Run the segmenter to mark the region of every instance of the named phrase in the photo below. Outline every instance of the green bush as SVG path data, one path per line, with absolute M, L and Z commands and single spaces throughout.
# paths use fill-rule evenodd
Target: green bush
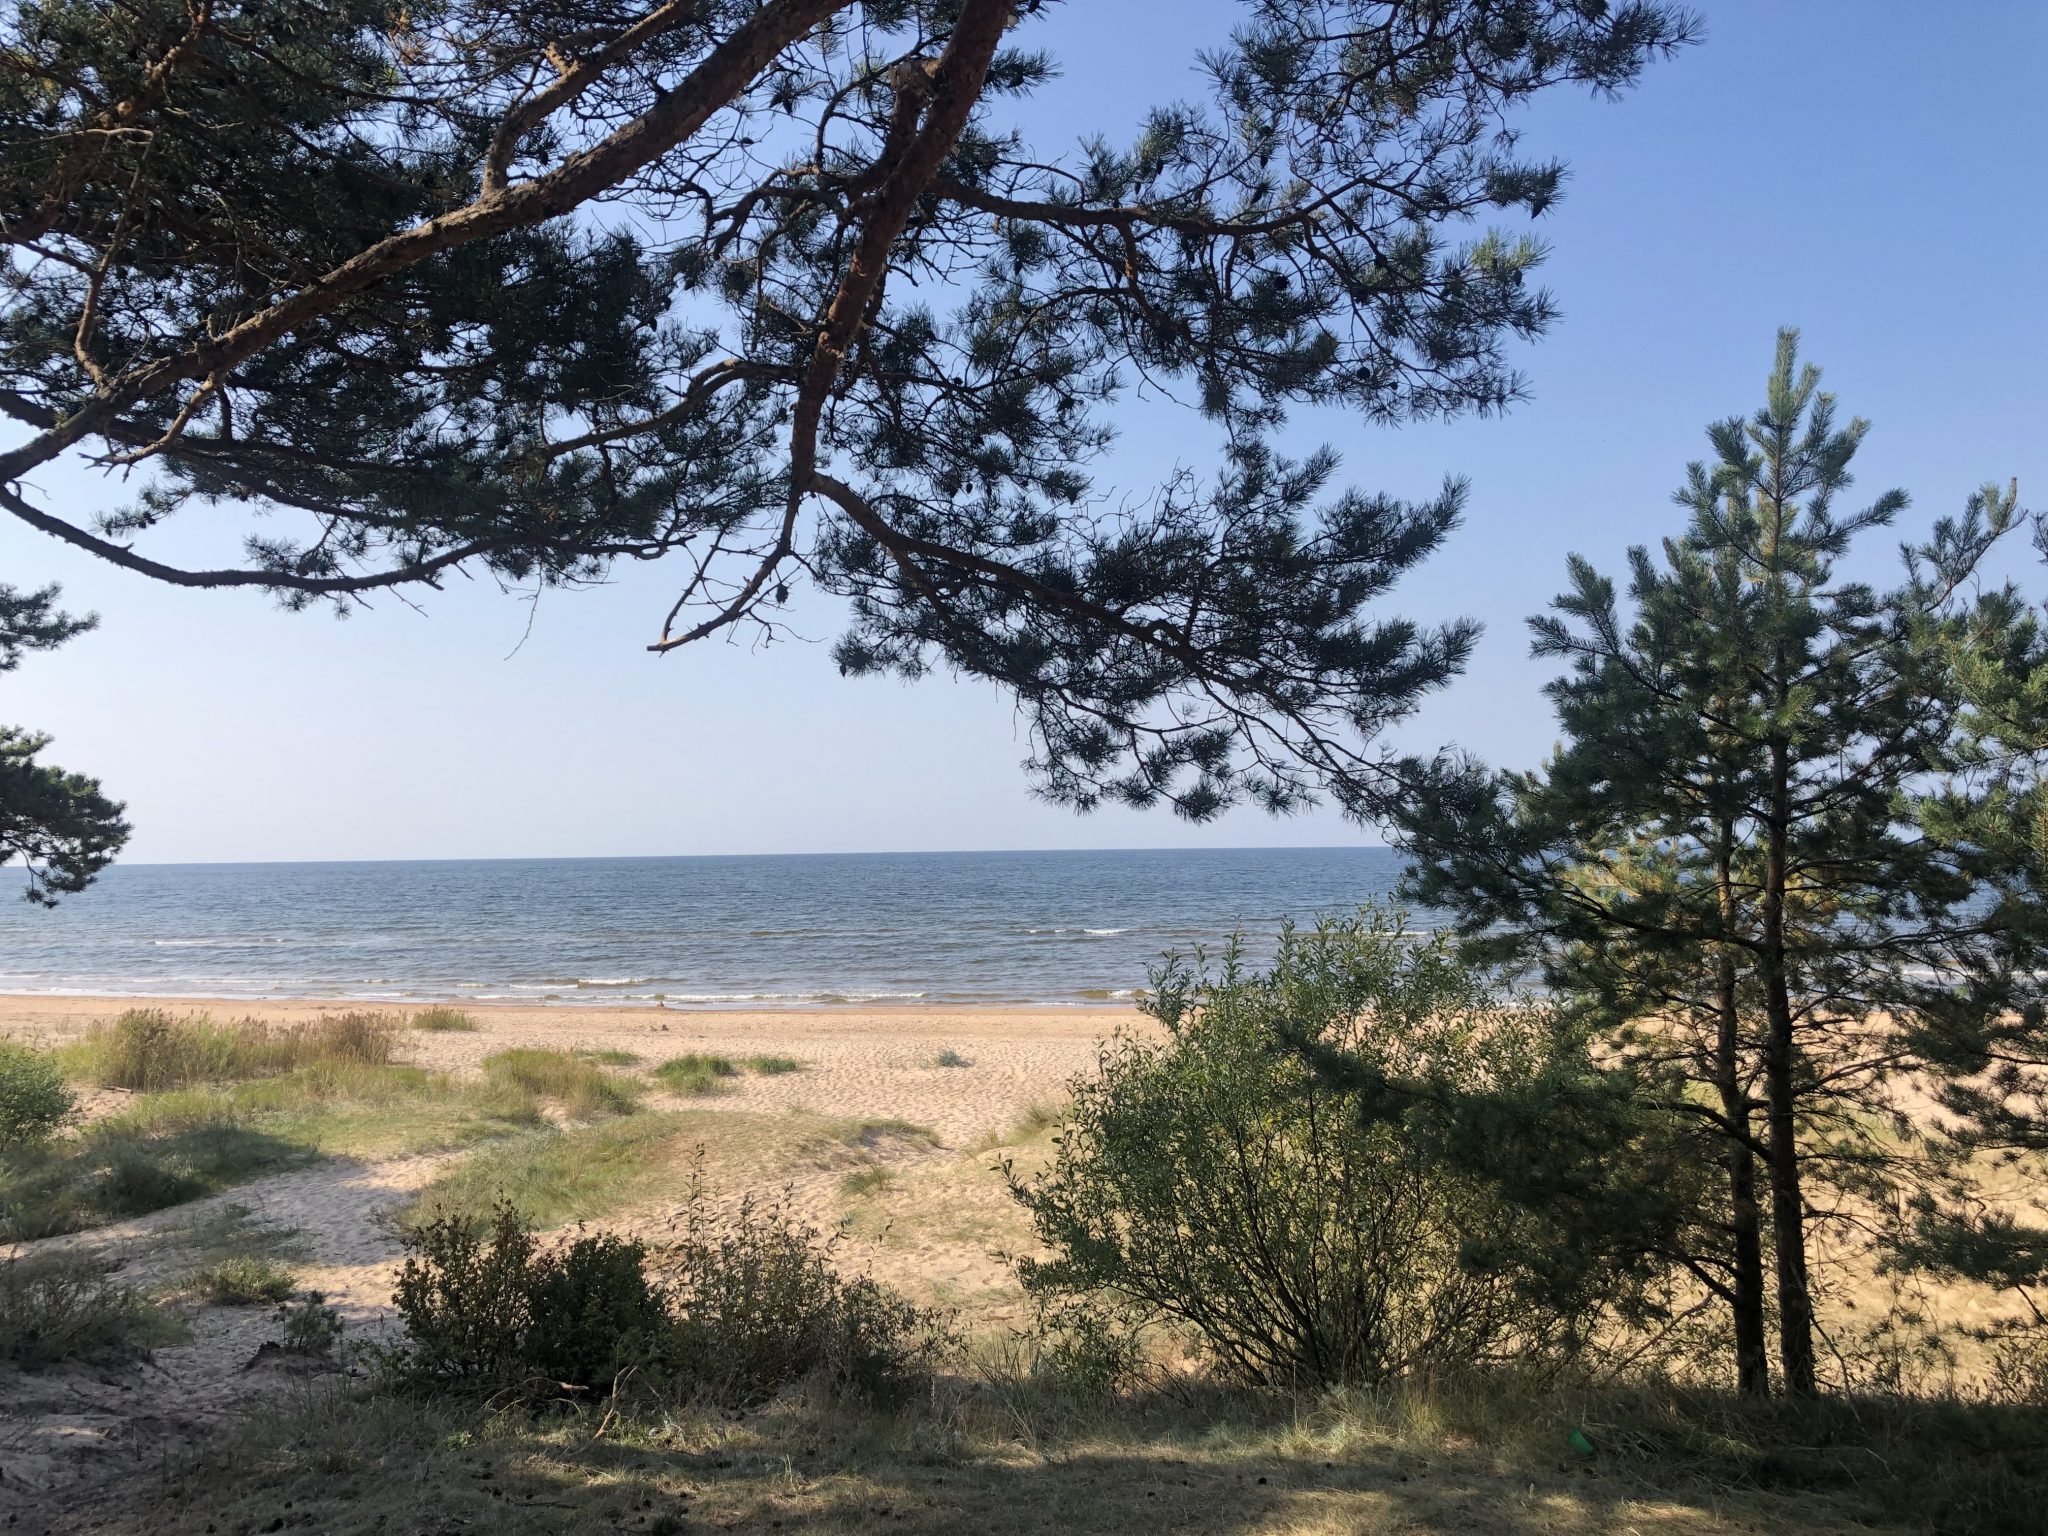
M 70 1119 L 76 1106 L 55 1060 L 48 1054 L 9 1040 L 0 1040 L 0 1148 L 33 1144 L 49 1138 Z
M 1095 1075 L 1079 1083 L 1050 1169 L 1034 1180 L 1005 1169 L 1050 1256 L 1021 1262 L 1021 1279 L 1044 1308 L 1096 1303 L 1123 1316 L 1185 1328 L 1227 1376 L 1253 1384 L 1315 1387 L 1498 1362 L 1559 1361 L 1640 1296 L 1647 1268 L 1630 1250 L 1590 1240 L 1567 1219 L 1584 1205 L 1519 1198 L 1505 1169 L 1547 1146 L 1618 1143 L 1580 1134 L 1601 1100 L 1576 1091 L 1591 1071 L 1559 1019 L 1541 1005 L 1504 1005 L 1439 942 L 1417 942 L 1394 921 L 1372 916 L 1284 936 L 1272 971 L 1250 975 L 1233 946 L 1215 977 L 1175 960 L 1156 976 L 1147 1009 L 1164 1027 L 1164 1039 L 1124 1037 L 1104 1049 Z
M 654 1249 L 601 1232 L 544 1245 L 509 1200 L 486 1218 L 453 1214 L 410 1228 L 394 1301 L 405 1329 L 404 1343 L 381 1357 L 387 1382 L 412 1390 L 543 1396 L 603 1392 L 625 1385 L 741 1406 L 759 1402 L 790 1383 L 815 1379 L 831 1389 L 870 1397 L 933 1363 L 945 1340 L 934 1315 L 917 1309 L 866 1277 L 844 1278 L 831 1266 L 831 1242 L 776 1208 L 745 1202 L 735 1219 L 715 1221 L 694 1185 L 679 1237 Z
M 573 1053 L 537 1048 L 513 1048 L 487 1056 L 482 1064 L 487 1083 L 501 1089 L 515 1089 L 559 1102 L 570 1117 L 581 1120 L 628 1113 L 636 1109 L 639 1085 Z
M 76 1359 L 107 1359 L 133 1352 L 150 1334 L 154 1320 L 151 1311 L 134 1291 L 108 1280 L 106 1262 L 78 1254 L 42 1254 L 0 1261 L 0 1362 L 31 1369 Z
M 674 1322 L 671 1349 L 675 1373 L 694 1390 L 724 1404 L 743 1407 L 763 1401 L 788 1384 L 812 1380 L 835 1392 L 872 1401 L 901 1383 L 928 1373 L 951 1342 L 939 1313 L 915 1306 L 868 1276 L 846 1277 L 832 1263 L 836 1239 L 795 1218 L 782 1202 L 759 1203 L 749 1196 L 729 1220 L 709 1216 L 700 1183 L 694 1179 L 678 1239 L 658 1249 L 654 1259 Z

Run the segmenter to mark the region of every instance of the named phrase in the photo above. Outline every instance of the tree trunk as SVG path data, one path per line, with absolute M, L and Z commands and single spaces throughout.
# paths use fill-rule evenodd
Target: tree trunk
M 1722 940 L 1716 959 L 1716 1002 L 1718 1026 L 1714 1060 L 1715 1084 L 1721 1100 L 1730 1187 L 1730 1225 L 1733 1248 L 1731 1289 L 1739 1391 L 1748 1396 L 1766 1396 L 1769 1389 L 1760 1211 L 1756 1186 L 1756 1161 L 1743 1063 L 1738 996 L 1739 961 L 1733 945 L 1737 906 L 1733 885 L 1734 826 L 1725 815 L 1720 821 L 1715 856 Z
M 1745 1395 L 1765 1396 L 1769 1390 L 1760 1212 L 1748 1098 L 1740 1069 L 1740 1041 L 1736 1003 L 1736 967 L 1733 957 L 1724 953 L 1717 962 L 1720 1018 L 1716 1073 L 1727 1137 L 1733 1250 L 1732 1301 L 1739 1390 Z
M 1786 749 L 1781 742 L 1772 744 L 1772 815 L 1768 826 L 1762 902 L 1762 943 L 1759 957 L 1768 1029 L 1765 1056 L 1773 1227 L 1775 1242 L 1781 1373 L 1787 1393 L 1811 1397 L 1817 1389 L 1812 1307 L 1806 1253 L 1800 1153 L 1797 1143 L 1796 1043 L 1787 972 L 1785 934 L 1786 857 L 1789 781 Z

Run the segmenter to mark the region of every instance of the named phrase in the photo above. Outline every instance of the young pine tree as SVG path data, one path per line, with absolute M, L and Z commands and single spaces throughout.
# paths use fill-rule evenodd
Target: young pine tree
M 1968 599 L 1964 585 L 2018 517 L 2013 494 L 1986 488 L 1908 559 L 1903 581 L 1886 591 L 1844 576 L 1840 565 L 1860 536 L 1888 527 L 1907 504 L 1900 491 L 1842 511 L 1865 422 L 1837 425 L 1833 401 L 1783 332 L 1761 411 L 1710 427 L 1713 462 L 1693 465 L 1678 498 L 1689 524 L 1660 551 L 1632 550 L 1629 617 L 1609 581 L 1574 557 L 1571 588 L 1534 627 L 1536 652 L 1570 664 L 1550 690 L 1565 740 L 1541 773 L 1491 773 L 1468 761 L 1440 768 L 1402 822 L 1418 898 L 1454 910 L 1474 947 L 1532 965 L 1600 1028 L 1623 1062 L 1660 1082 L 1664 1104 L 1724 1172 L 1725 1193 L 1689 1232 L 1683 1262 L 1730 1310 L 1739 1384 L 1767 1391 L 1765 1259 L 1771 1261 L 1782 1385 L 1796 1395 L 1817 1390 L 1812 1242 L 1817 1217 L 1867 1232 L 1942 1182 L 1949 1159 L 1911 1108 L 1908 1087 L 1953 1076 L 1930 1042 L 2003 1027 L 2040 948 L 2036 926 L 2014 924 L 1976 894 L 2010 875 L 2013 848 L 1923 812 L 1942 802 L 1996 815 L 1971 773 L 1973 731 L 1944 635 L 1996 632 L 2020 611 L 2010 591 Z

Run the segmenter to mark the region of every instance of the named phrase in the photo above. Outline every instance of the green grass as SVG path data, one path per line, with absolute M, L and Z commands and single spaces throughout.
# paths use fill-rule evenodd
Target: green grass
M 722 1056 L 691 1053 L 664 1060 L 652 1070 L 652 1075 L 659 1084 L 675 1093 L 700 1096 L 724 1091 L 726 1080 L 738 1075 L 739 1069 L 731 1059 Z
M 252 1255 L 237 1255 L 216 1262 L 199 1271 L 192 1279 L 191 1290 L 208 1305 L 232 1307 L 283 1303 L 292 1297 L 297 1287 L 292 1273 L 268 1259 Z
M 638 1066 L 642 1058 L 635 1053 L 617 1048 L 579 1048 L 573 1054 L 579 1059 L 601 1065 L 620 1067 Z
M 795 1058 L 775 1055 L 754 1055 L 746 1058 L 745 1065 L 748 1070 L 758 1075 L 769 1076 L 790 1074 L 804 1070 L 807 1064 Z
M 409 1029 L 431 1032 L 473 1032 L 479 1028 L 474 1016 L 460 1009 L 443 1005 L 435 1005 L 415 1012 L 407 1022 Z
M 0 1260 L 0 1363 L 34 1369 L 72 1360 L 103 1361 L 131 1355 L 177 1336 L 176 1324 L 152 1308 L 136 1291 L 109 1278 L 109 1261 L 92 1255 L 53 1253 Z
M 95 1022 L 83 1038 L 62 1048 L 56 1056 L 67 1076 L 109 1088 L 151 1093 L 193 1085 L 277 1076 L 316 1064 L 383 1065 L 394 1059 L 400 1025 L 387 1015 L 355 1010 L 291 1026 L 274 1026 L 251 1018 L 221 1025 L 203 1013 L 180 1017 L 160 1009 L 131 1009 L 109 1022 Z
M 840 1187 L 841 1194 L 849 1198 L 864 1198 L 881 1192 L 891 1187 L 896 1182 L 896 1175 L 892 1170 L 881 1167 L 865 1167 L 848 1174 L 842 1181 Z
M 0 1238 L 26 1240 L 83 1230 L 194 1200 L 251 1179 L 308 1163 L 317 1155 L 313 1148 L 247 1124 L 221 1119 L 152 1120 L 130 1112 L 97 1123 L 81 1136 L 0 1157 Z
M 640 1085 L 633 1080 L 605 1070 L 602 1066 L 573 1052 L 535 1048 L 514 1048 L 487 1056 L 482 1063 L 485 1082 L 502 1090 L 511 1089 L 558 1102 L 572 1119 L 587 1120 L 629 1113 L 636 1108 Z
M 534 1095 L 504 1084 L 466 1081 L 412 1067 L 328 1060 L 277 1077 L 186 1087 L 140 1095 L 124 1109 L 72 1137 L 0 1153 L 0 1238 L 27 1239 L 86 1229 L 179 1204 L 334 1154 L 375 1158 L 458 1148 L 540 1126 L 545 1121 Z
M 501 1199 L 509 1200 L 531 1224 L 544 1228 L 598 1216 L 659 1191 L 672 1178 L 671 1167 L 695 1124 L 673 1115 L 645 1114 L 562 1131 L 542 1131 L 481 1148 L 432 1182 L 411 1204 L 404 1218 L 409 1223 L 456 1215 L 486 1217 Z
M 933 1060 L 933 1065 L 940 1068 L 966 1068 L 972 1066 L 972 1061 L 951 1048 L 947 1048 L 940 1051 Z

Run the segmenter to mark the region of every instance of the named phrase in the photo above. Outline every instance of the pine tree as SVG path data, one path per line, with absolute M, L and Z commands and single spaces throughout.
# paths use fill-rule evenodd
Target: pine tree
M 49 736 L 0 725 L 0 866 L 19 860 L 27 872 L 26 898 L 41 905 L 54 905 L 57 894 L 81 892 L 115 856 L 129 835 L 120 804 L 102 794 L 98 781 L 37 761 Z M 53 648 L 94 626 L 95 617 L 76 618 L 55 609 L 56 587 L 27 592 L 0 583 L 0 675 L 17 669 L 25 651 Z
M 14 0 L 0 42 L 0 236 L 13 252 L 0 327 L 0 408 L 19 436 L 0 456 L 0 508 L 39 531 L 148 577 L 198 587 L 259 586 L 304 604 L 477 570 L 514 584 L 593 582 L 617 562 L 676 557 L 678 599 L 651 647 L 660 652 L 749 625 L 774 634 L 797 580 L 843 597 L 852 617 L 836 658 L 847 673 L 948 668 L 1007 687 L 1025 711 L 1038 787 L 1065 804 L 1166 802 L 1197 818 L 1244 799 L 1283 809 L 1323 792 L 1366 814 L 1392 791 L 1373 735 L 1460 668 L 1471 626 L 1426 629 L 1367 610 L 1456 523 L 1462 487 L 1415 504 L 1335 488 L 1335 455 L 1282 458 L 1273 437 L 1290 406 L 1332 404 L 1377 421 L 1503 408 L 1523 390 L 1506 352 L 1551 323 L 1534 241 L 1476 223 L 1549 207 L 1564 169 L 1519 151 L 1513 114 L 1533 97 L 1575 84 L 1613 93 L 1699 30 L 1687 12 L 1656 0 L 1247 0 L 1237 35 L 1203 60 L 1208 99 L 1153 108 L 1132 144 L 1037 148 L 1005 117 L 1057 64 L 1034 47 L 1052 0 L 141 0 Z M 1114 406 L 1136 385 L 1199 410 L 1224 446 L 1219 464 L 1148 490 L 1106 483 Z M 236 568 L 181 568 L 146 552 L 159 523 L 203 508 L 268 514 Z M 140 495 L 79 520 L 37 502 L 22 477 L 67 456 L 140 478 Z
M 1612 584 L 1574 558 L 1571 590 L 1534 626 L 1537 654 L 1568 658 L 1571 670 L 1550 688 L 1566 740 L 1541 773 L 1495 774 L 1472 762 L 1442 769 L 1403 820 L 1419 898 L 1454 910 L 1476 947 L 1530 963 L 1599 1023 L 1632 1064 L 1666 1077 L 1670 1112 L 1698 1126 L 1704 1151 L 1726 1167 L 1727 1192 L 1686 1257 L 1698 1278 L 1730 1305 L 1740 1385 L 1765 1390 L 1763 1263 L 1772 1260 L 1781 1381 L 1795 1395 L 1817 1389 L 1810 1224 L 1818 1217 L 1881 1224 L 1905 1197 L 1947 1188 L 1945 1150 L 1905 1105 L 1908 1082 L 1953 1082 L 1954 1062 L 1929 1047 L 2000 1029 L 2037 1040 L 2040 1020 L 2015 1013 L 2016 987 L 2043 960 L 2039 928 L 1979 899 L 1988 883 L 2014 884 L 2012 842 L 1961 835 L 1931 809 L 1968 805 L 1972 817 L 1999 814 L 1970 773 L 1974 732 L 1945 635 L 2009 633 L 2018 602 L 2008 590 L 1972 597 L 1964 586 L 2019 515 L 2014 494 L 1988 486 L 1909 557 L 1902 583 L 1884 592 L 1839 574 L 1857 537 L 1890 526 L 1907 504 L 1896 490 L 1853 512 L 1837 511 L 1866 423 L 1836 424 L 1834 404 L 1783 332 L 1762 411 L 1710 427 L 1714 462 L 1694 465 L 1678 498 L 1690 521 L 1661 552 L 1631 551 L 1631 619 L 1623 619 Z

